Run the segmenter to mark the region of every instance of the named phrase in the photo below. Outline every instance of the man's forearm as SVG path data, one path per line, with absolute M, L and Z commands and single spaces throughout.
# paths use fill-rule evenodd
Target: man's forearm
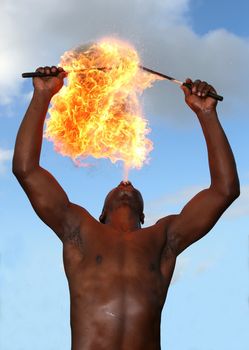
M 205 137 L 208 151 L 208 155 L 211 179 L 211 187 L 221 192 L 228 196 L 235 197 L 239 195 L 239 181 L 234 158 L 232 151 L 226 136 L 217 116 L 216 109 L 211 111 L 199 112 L 197 115 L 202 127 L 203 132 Z
M 42 142 L 43 132 L 43 127 L 51 96 L 47 93 L 40 91 L 34 91 L 33 97 L 19 129 L 17 136 L 14 154 L 13 163 L 13 173 L 26 173 L 33 169 L 34 167 L 39 165 L 40 155 Z

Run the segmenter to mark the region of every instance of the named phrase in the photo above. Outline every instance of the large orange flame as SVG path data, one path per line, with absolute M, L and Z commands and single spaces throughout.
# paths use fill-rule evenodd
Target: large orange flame
M 87 48 L 81 47 L 67 52 L 62 56 L 60 64 L 68 73 L 68 82 L 52 100 L 52 105 L 49 111 L 50 117 L 46 122 L 45 137 L 53 141 L 56 151 L 71 158 L 78 163 L 89 156 L 97 158 L 108 158 L 114 163 L 121 159 L 125 164 L 125 168 L 140 168 L 148 159 L 148 154 L 153 148 L 153 144 L 146 136 L 150 131 L 147 120 L 143 116 L 139 98 L 144 89 L 151 86 L 153 81 L 158 78 L 139 69 L 139 57 L 134 48 L 128 44 L 117 40 L 107 39 L 91 45 Z

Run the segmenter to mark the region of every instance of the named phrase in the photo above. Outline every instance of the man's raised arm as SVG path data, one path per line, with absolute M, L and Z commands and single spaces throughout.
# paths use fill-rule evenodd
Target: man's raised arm
M 82 208 L 70 203 L 66 194 L 53 176 L 39 165 L 43 133 L 43 127 L 45 118 L 51 98 L 55 94 L 60 90 L 63 85 L 63 80 L 66 75 L 62 68 L 51 67 L 46 67 L 37 69 L 41 72 L 45 70 L 48 74 L 52 71 L 53 73 L 58 72 L 57 77 L 34 78 L 34 93 L 30 104 L 20 127 L 17 135 L 13 161 L 13 172 L 26 193 L 35 211 L 42 220 L 56 232 L 60 239 L 63 239 L 68 222 L 66 221 L 74 222 L 75 225 L 80 220 Z
M 168 242 L 172 249 L 176 255 L 180 254 L 183 250 L 209 232 L 222 214 L 239 195 L 239 182 L 234 157 L 226 136 L 218 119 L 216 108 L 217 101 L 207 95 L 209 91 L 215 92 L 214 88 L 206 83 L 198 80 L 193 83 L 189 78 L 185 81 L 193 86 L 190 91 L 187 87 L 182 86 L 185 96 L 185 101 L 196 114 L 200 122 L 207 145 L 209 165 L 211 178 L 211 184 L 209 188 L 204 190 L 199 193 L 185 206 L 180 214 L 170 217 L 166 219 Z

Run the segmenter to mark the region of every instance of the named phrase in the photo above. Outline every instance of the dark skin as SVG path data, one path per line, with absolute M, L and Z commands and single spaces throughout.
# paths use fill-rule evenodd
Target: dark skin
M 70 290 L 71 310 L 72 350 L 160 350 L 160 317 L 176 262 L 177 256 L 190 245 L 207 234 L 227 208 L 239 196 L 239 182 L 233 155 L 227 139 L 218 119 L 215 99 L 206 96 L 210 90 L 215 92 L 214 88 L 205 82 L 187 79 L 186 82 L 192 84 L 192 90 L 182 87 L 187 105 L 192 109 L 200 122 L 207 145 L 211 182 L 210 186 L 199 193 L 185 205 L 181 213 L 162 218 L 155 225 L 145 228 L 141 228 L 144 219 L 142 195 L 129 183 L 122 182 L 108 194 L 99 222 L 95 219 L 83 208 L 70 202 L 66 194 L 54 177 L 39 164 L 42 141 L 43 124 L 51 98 L 62 86 L 66 73 L 55 67 L 38 68 L 38 71 L 59 72 L 58 77 L 34 78 L 34 95 L 18 132 L 13 161 L 13 171 L 28 197 L 38 216 L 57 234 L 63 245 L 63 259 Z

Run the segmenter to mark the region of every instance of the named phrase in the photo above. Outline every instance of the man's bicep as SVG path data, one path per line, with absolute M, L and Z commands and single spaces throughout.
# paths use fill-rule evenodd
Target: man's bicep
M 169 241 L 178 256 L 179 254 L 190 245 L 198 240 L 208 233 L 212 228 L 226 209 L 230 204 L 224 195 L 210 188 L 198 193 L 195 197 L 191 199 L 183 209 L 180 214 L 175 216 L 168 229 L 168 237 Z
M 47 171 L 41 167 L 37 167 L 31 172 L 25 176 L 17 179 L 18 180 L 26 193 L 35 211 L 40 218 L 60 236 L 62 233 L 65 214 L 70 204 L 69 200 L 65 192 L 53 176 Z

